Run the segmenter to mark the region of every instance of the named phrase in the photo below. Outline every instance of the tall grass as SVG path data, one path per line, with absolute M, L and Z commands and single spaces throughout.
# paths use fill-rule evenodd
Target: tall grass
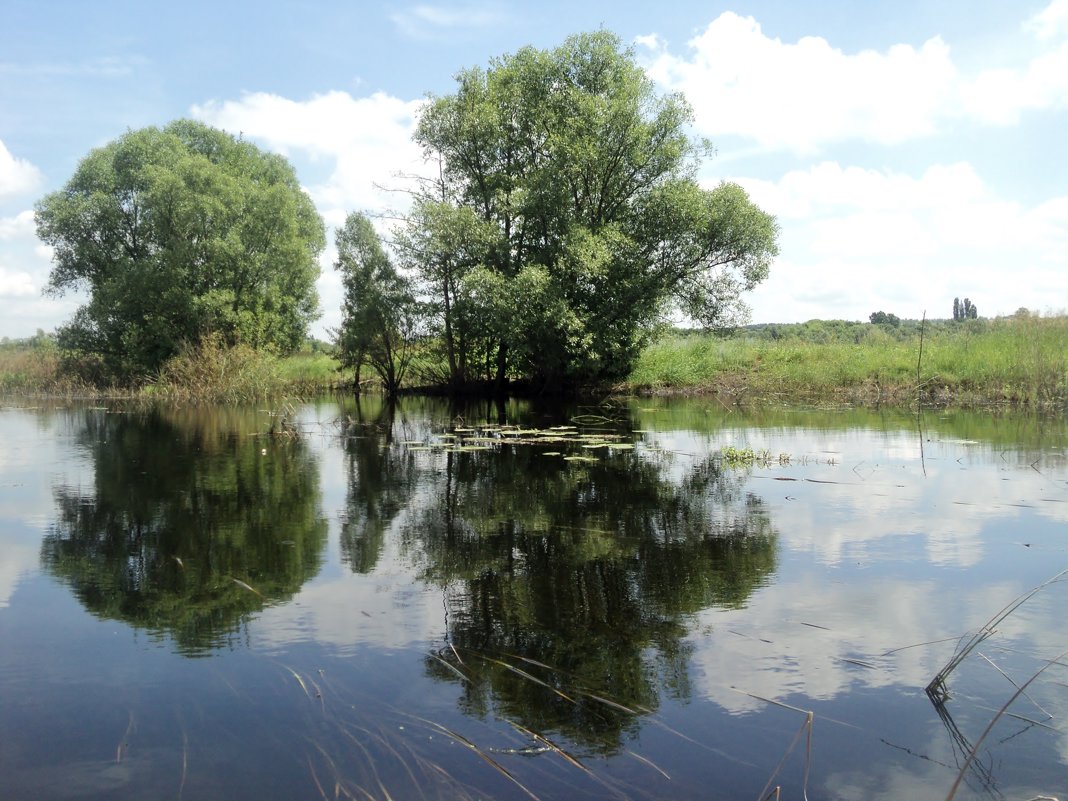
M 740 334 L 729 338 L 699 335 L 669 337 L 651 345 L 642 354 L 627 383 L 633 388 L 652 390 L 725 390 L 769 397 L 801 397 L 846 395 L 859 400 L 907 401 L 917 395 L 916 369 L 919 333 L 903 337 L 880 326 L 868 325 L 859 328 L 854 340 L 816 342 L 794 335 L 772 340 Z M 926 401 L 1004 402 L 1039 405 L 1064 405 L 1068 399 L 1068 316 L 1042 318 L 1036 316 L 939 327 L 925 337 L 919 390 Z
M 52 347 L 23 347 L 9 346 L 0 349 L 0 392 L 10 393 L 35 391 L 55 384 L 60 374 L 60 360 L 58 352 Z
M 206 337 L 196 345 L 188 346 L 164 364 L 156 381 L 144 388 L 145 395 L 172 402 L 238 404 L 264 400 L 284 394 L 293 387 L 294 375 L 299 379 L 303 375 L 299 368 L 284 370 L 279 359 L 271 354 L 240 345 L 229 347 L 218 337 Z
M 78 398 L 125 398 L 182 402 L 238 404 L 288 396 L 306 397 L 335 388 L 343 383 L 337 361 L 325 352 L 305 352 L 279 357 L 244 346 L 228 347 L 218 338 L 210 337 L 196 345 L 187 347 L 165 364 L 153 379 L 120 384 L 103 367 L 100 360 L 85 354 L 65 354 L 50 341 L 32 343 L 27 341 L 0 345 L 0 394 Z
M 351 385 L 352 376 L 339 371 L 339 362 L 332 355 L 322 352 L 300 352 L 280 358 L 277 361 L 278 378 L 288 393 L 304 396 L 316 394 L 346 385 Z
M 86 358 L 73 358 L 64 354 L 51 342 L 28 343 L 24 341 L 0 346 L 0 394 L 77 398 L 93 397 L 103 395 L 115 397 L 129 397 L 133 391 L 106 379 L 97 360 Z
M 986 330 L 964 326 L 959 334 L 950 336 L 944 334 L 932 340 L 925 360 L 926 370 L 947 383 L 971 389 L 996 388 L 1007 397 L 1039 403 L 1063 402 L 1068 395 L 1068 316 L 1046 317 L 1031 316 L 997 321 Z

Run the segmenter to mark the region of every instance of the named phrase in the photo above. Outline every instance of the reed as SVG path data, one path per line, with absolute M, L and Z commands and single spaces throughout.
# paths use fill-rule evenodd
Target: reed
M 520 789 L 524 794 L 535 801 L 540 801 L 539 797 L 489 754 L 463 735 L 439 723 L 424 718 L 414 717 L 415 719 L 449 738 L 454 742 L 469 749 L 499 773 Z
M 1068 574 L 1068 569 L 1062 571 L 1017 597 L 999 611 L 967 639 L 962 638 L 953 655 L 943 668 L 939 670 L 924 690 L 937 706 L 943 705 L 949 696 L 947 681 L 951 673 L 983 642 L 995 633 L 997 627 L 1023 604 L 1033 596 L 1049 586 L 1064 579 Z
M 52 397 L 66 399 L 96 398 L 100 397 L 129 398 L 134 394 L 131 388 L 117 383 L 102 368 L 99 360 L 87 357 L 64 354 L 48 341 L 42 344 L 17 343 L 0 346 L 0 394 L 39 397 Z
M 157 379 L 149 388 L 149 394 L 164 400 L 186 403 L 247 403 L 265 399 L 273 394 L 281 383 L 275 357 L 244 346 L 227 347 L 220 338 L 212 336 L 186 348 L 165 363 Z
M 339 363 L 331 354 L 321 352 L 300 352 L 278 358 L 276 364 L 278 378 L 291 394 L 304 395 L 318 394 L 326 390 L 341 388 L 347 384 L 351 386 L 351 381 L 341 372 Z
M 780 798 L 781 792 L 781 786 L 772 786 L 781 771 L 789 757 L 801 740 L 802 735 L 805 735 L 805 751 L 802 784 L 802 798 L 807 801 L 807 789 L 812 760 L 812 744 L 814 720 L 814 712 L 732 687 L 736 691 L 755 699 L 784 709 L 802 714 L 804 718 L 800 727 L 795 734 L 758 796 L 757 801 L 766 801 Z
M 228 347 L 217 337 L 208 337 L 202 342 L 185 348 L 163 366 L 159 374 L 147 380 L 134 378 L 121 380 L 104 368 L 101 360 L 89 354 L 61 352 L 49 338 L 39 343 L 27 341 L 0 345 L 0 394 L 67 398 L 116 398 L 175 401 L 185 403 L 247 403 L 286 396 L 307 397 L 337 388 L 344 383 L 335 359 L 325 352 L 303 352 L 281 357 L 244 346 Z
M 1046 670 L 1054 664 L 1063 664 L 1059 661 L 1068 655 L 1067 650 L 1055 658 L 1048 661 L 1023 684 L 1018 687 L 1016 691 L 1002 706 L 997 712 L 972 747 L 960 769 L 957 776 L 946 797 L 946 801 L 952 801 L 986 737 L 1011 706 L 1021 695 L 1025 695 L 1028 687 Z
M 0 392 L 13 393 L 31 391 L 55 384 L 61 374 L 59 353 L 53 348 L 42 348 L 9 346 L 0 349 Z

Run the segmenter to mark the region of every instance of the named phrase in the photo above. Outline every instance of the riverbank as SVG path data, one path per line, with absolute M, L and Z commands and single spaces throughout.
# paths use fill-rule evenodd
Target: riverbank
M 840 321 L 815 321 L 793 325 L 753 326 L 726 337 L 700 333 L 666 335 L 646 348 L 629 378 L 611 389 L 627 394 L 713 394 L 731 402 L 826 402 L 855 405 L 998 406 L 1050 409 L 1068 408 L 1068 317 L 1022 316 L 960 323 L 945 321 L 901 321 L 897 327 Z M 128 386 L 109 385 L 93 373 L 91 365 L 64 360 L 47 338 L 0 346 L 0 393 L 68 397 L 125 397 L 187 402 L 241 404 L 282 397 L 306 397 L 348 387 L 352 377 L 339 373 L 337 360 L 322 350 L 277 357 L 241 348 L 227 349 L 208 343 L 174 358 L 159 375 Z
M 740 399 L 773 401 L 830 400 L 860 405 L 907 404 L 978 406 L 989 405 L 1052 408 L 1068 406 L 1068 317 L 1030 316 L 959 324 L 939 322 L 923 327 L 912 325 L 897 329 L 888 326 L 830 322 L 759 328 L 724 338 L 701 334 L 666 337 L 645 349 L 624 388 L 639 393 L 715 393 Z
M 286 397 L 309 397 L 342 388 L 345 379 L 338 369 L 338 362 L 328 353 L 310 350 L 281 357 L 243 347 L 226 348 L 210 341 L 182 353 L 166 363 L 158 375 L 122 383 L 114 383 L 103 378 L 90 359 L 66 358 L 47 337 L 0 346 L 0 394 L 35 397 L 140 399 L 187 403 L 243 404 Z

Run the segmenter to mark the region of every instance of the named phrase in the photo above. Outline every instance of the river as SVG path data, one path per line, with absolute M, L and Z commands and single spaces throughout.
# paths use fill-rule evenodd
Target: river
M 988 412 L 727 407 L 710 399 L 624 399 L 567 408 L 521 401 L 454 406 L 413 397 L 392 408 L 373 396 L 242 410 L 6 402 L 0 420 L 0 797 L 16 799 L 722 799 L 1029 798 L 1068 795 L 1068 581 L 1068 423 L 1064 418 Z

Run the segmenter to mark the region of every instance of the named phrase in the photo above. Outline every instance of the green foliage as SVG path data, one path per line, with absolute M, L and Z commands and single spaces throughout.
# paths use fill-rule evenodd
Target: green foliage
M 357 388 L 361 366 L 366 362 L 377 372 L 387 393 L 396 394 L 411 363 L 415 336 L 418 328 L 419 309 L 408 280 L 397 272 L 385 251 L 369 220 L 364 215 L 352 213 L 336 234 L 338 257 L 334 267 L 341 272 L 345 294 L 342 323 L 336 334 L 339 359 L 343 367 L 354 368 Z
M 893 314 L 884 312 L 880 310 L 881 311 L 874 312 L 869 316 L 870 322 L 873 324 L 888 325 L 895 328 L 900 326 L 901 322 L 900 318 Z
M 740 187 L 728 183 L 706 191 L 693 178 L 705 148 L 688 138 L 691 110 L 680 95 L 657 96 L 652 83 L 613 34 L 603 31 L 571 37 L 559 48 L 547 52 L 529 47 L 458 75 L 456 93 L 431 100 L 421 116 L 415 139 L 440 166 L 440 179 L 427 184 L 407 225 L 396 238 L 400 259 L 420 274 L 424 289 L 433 296 L 453 384 L 459 386 L 491 367 L 499 385 L 511 372 L 548 387 L 624 376 L 657 325 L 673 307 L 709 327 L 733 326 L 745 315 L 741 295 L 765 278 L 776 249 L 776 222 L 753 205 Z
M 473 209 L 423 197 L 416 202 L 406 226 L 397 232 L 394 242 L 401 264 L 421 279 L 422 293 L 430 299 L 427 311 L 432 321 L 431 327 L 441 338 L 448 372 L 444 379 L 456 388 L 480 374 L 482 365 L 493 356 L 492 324 L 498 320 L 501 307 L 496 298 L 479 292 L 478 277 L 472 286 L 468 281 L 469 274 L 484 264 L 496 241 L 496 233 L 492 225 L 479 217 Z M 491 301 L 489 306 L 477 306 L 477 297 Z
M 281 352 L 297 349 L 317 311 L 317 255 L 325 244 L 322 222 L 286 160 L 196 121 L 178 120 L 161 129 L 151 127 L 127 133 L 84 158 L 63 190 L 44 197 L 36 206 L 37 235 L 54 249 L 54 265 L 48 289 L 55 294 L 84 289 L 90 298 L 59 333 L 59 343 L 65 350 L 99 355 L 115 376 L 139 376 L 153 373 L 183 346 L 215 331 L 228 343 Z
M 755 466 L 769 467 L 776 459 L 769 450 L 765 449 L 754 450 L 750 447 L 739 448 L 729 445 L 722 448 L 719 455 L 725 465 L 733 469 L 749 468 Z M 784 464 L 789 462 L 789 456 L 785 454 L 780 454 L 776 461 Z

